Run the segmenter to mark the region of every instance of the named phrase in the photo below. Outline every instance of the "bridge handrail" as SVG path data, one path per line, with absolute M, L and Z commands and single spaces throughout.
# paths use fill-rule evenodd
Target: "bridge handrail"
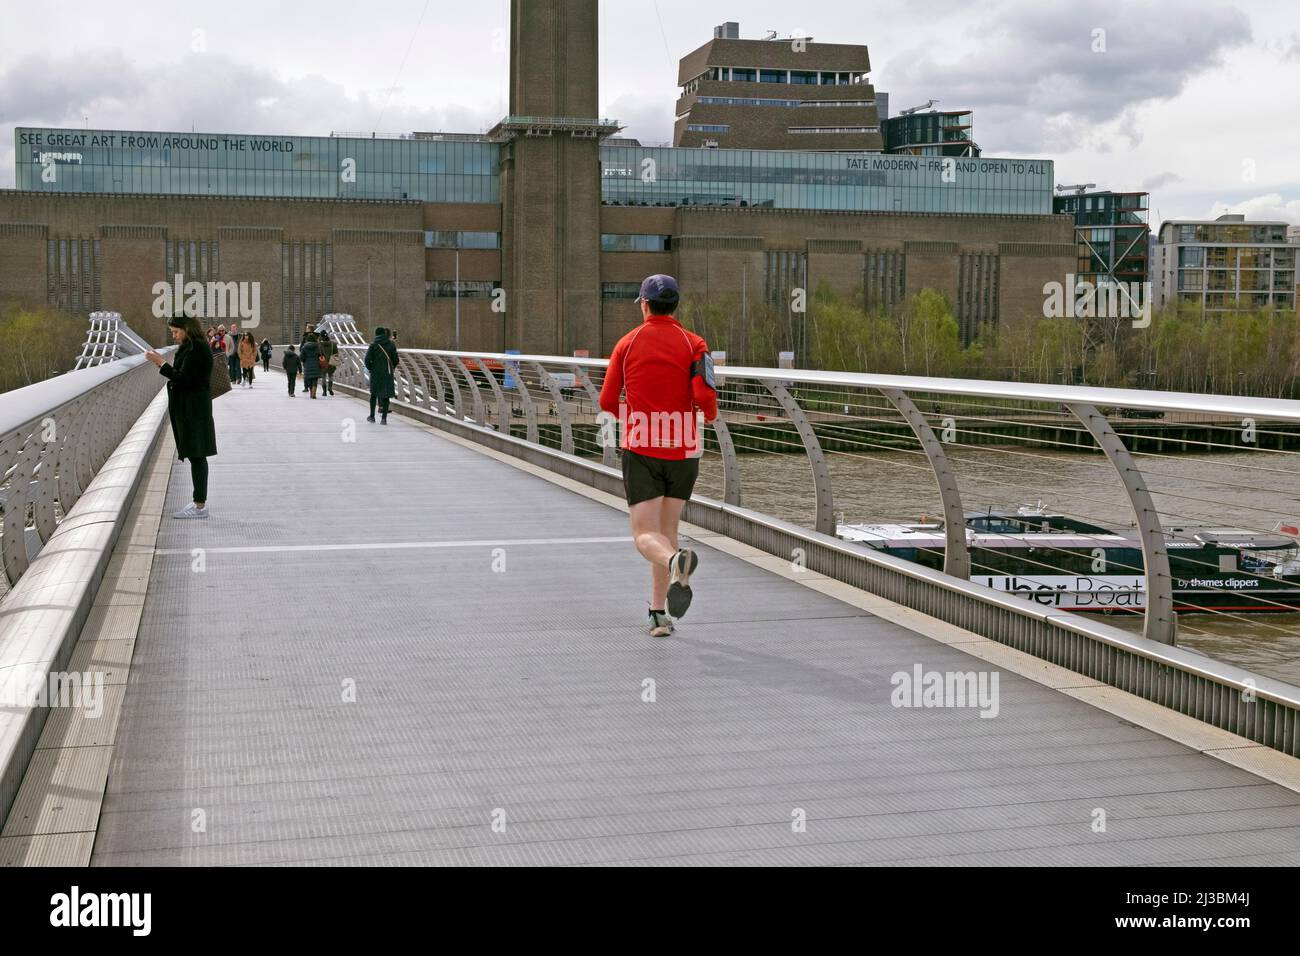
M 1300 422 L 1300 401 L 1295 400 L 1088 386 L 1077 386 L 986 380 L 976 380 L 814 370 L 720 365 L 715 368 L 716 378 L 805 385 L 828 385 L 875 389 L 898 389 L 913 393 L 927 393 L 1050 403 L 1078 403 L 1149 410 L 1215 414 Z M 517 354 L 400 348 L 403 353 L 503 362 L 536 362 L 599 369 L 607 368 L 609 359 L 539 354 Z M 364 350 L 367 346 L 346 346 Z
M 5 496 L 2 522 L 3 565 L 0 569 L 0 826 L 8 814 L 53 705 L 39 693 L 66 664 L 88 618 L 151 453 L 168 419 L 164 380 L 142 355 L 71 373 L 0 396 L 0 408 L 8 430 L 0 433 L 0 482 Z M 27 527 L 28 510 L 33 514 L 33 526 Z
M 7 434 L 44 417 L 49 411 L 67 403 L 146 363 L 144 355 L 136 355 L 116 361 L 65 373 L 16 389 L 0 393 L 0 435 Z M 165 355 L 169 351 L 160 349 Z
M 26 570 L 31 558 L 48 540 L 149 403 L 165 385 L 165 381 L 142 354 L 59 375 L 0 395 L 0 594 L 16 583 Z

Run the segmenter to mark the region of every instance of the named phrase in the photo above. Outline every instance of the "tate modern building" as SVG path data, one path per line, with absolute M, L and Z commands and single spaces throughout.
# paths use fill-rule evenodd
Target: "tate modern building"
M 792 289 L 828 285 L 846 297 L 889 308 L 927 286 L 947 295 L 965 336 L 1016 313 L 1042 314 L 1043 286 L 1068 274 L 1076 258 L 1073 219 L 1053 213 L 1053 166 L 1047 160 L 882 153 L 865 46 L 806 42 L 797 52 L 781 41 L 718 39 L 682 59 L 678 147 L 648 146 L 622 136 L 619 122 L 598 116 L 597 0 L 516 0 L 512 5 L 509 114 L 486 134 L 418 132 L 396 138 L 19 127 L 15 132 L 16 189 L 0 191 L 0 301 L 50 305 L 77 313 L 116 310 L 139 330 L 154 329 L 152 286 L 162 280 L 259 282 L 264 334 L 283 341 L 324 312 L 350 312 L 365 326 L 396 325 L 410 345 L 568 354 L 579 348 L 601 356 L 641 317 L 633 299 L 645 274 L 677 275 L 685 297 L 738 310 L 790 302 Z M 522 36 L 549 38 L 547 42 L 515 43 Z

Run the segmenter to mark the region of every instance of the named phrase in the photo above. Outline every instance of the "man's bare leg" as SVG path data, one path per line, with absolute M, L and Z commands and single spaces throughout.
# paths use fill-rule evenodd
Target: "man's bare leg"
M 637 549 L 652 566 L 652 609 L 664 610 L 669 582 L 669 564 L 676 551 L 676 528 L 682 502 L 678 502 L 675 510 L 668 506 L 676 500 L 659 497 L 630 506 L 629 511 L 631 529 Z M 671 538 L 663 532 L 669 510 L 674 515 L 671 521 Z
M 660 533 L 667 542 L 673 555 L 679 550 L 678 529 L 682 510 L 686 502 L 679 498 L 663 497 L 660 515 Z M 653 575 L 652 607 L 660 609 L 665 607 L 670 578 L 670 573 L 667 565 L 654 564 Z
M 692 599 L 688 576 L 695 570 L 698 559 L 693 551 L 678 551 L 677 531 L 684 500 L 660 497 L 631 506 L 629 510 L 631 527 L 638 551 L 652 564 L 652 597 L 651 610 L 665 610 L 676 618 L 684 614 Z

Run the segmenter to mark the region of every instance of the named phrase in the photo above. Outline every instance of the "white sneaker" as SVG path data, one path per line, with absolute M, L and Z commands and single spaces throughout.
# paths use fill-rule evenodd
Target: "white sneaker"
M 672 618 L 680 618 L 684 616 L 692 601 L 692 591 L 689 583 L 690 575 L 695 572 L 698 565 L 698 556 L 692 549 L 682 549 L 677 552 L 669 563 L 670 582 L 667 594 L 667 611 Z
M 173 518 L 182 519 L 192 519 L 190 518 L 205 519 L 210 516 L 209 508 L 198 508 L 192 501 L 183 509 L 173 514 Z
M 648 623 L 650 637 L 664 637 L 671 636 L 674 632 L 674 622 L 666 613 L 652 611 L 648 612 L 649 619 Z

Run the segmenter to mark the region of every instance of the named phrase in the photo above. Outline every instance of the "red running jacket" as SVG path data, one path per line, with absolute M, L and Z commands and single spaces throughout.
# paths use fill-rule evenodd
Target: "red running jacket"
M 695 432 L 695 409 L 702 410 L 706 421 L 712 422 L 718 414 L 716 391 L 713 386 L 712 360 L 705 339 L 687 330 L 672 316 L 651 315 L 638 327 L 625 335 L 613 349 L 600 394 L 601 409 L 618 417 L 622 448 L 647 456 L 677 461 L 687 457 L 689 438 Z M 620 394 L 625 391 L 627 400 L 620 402 Z

